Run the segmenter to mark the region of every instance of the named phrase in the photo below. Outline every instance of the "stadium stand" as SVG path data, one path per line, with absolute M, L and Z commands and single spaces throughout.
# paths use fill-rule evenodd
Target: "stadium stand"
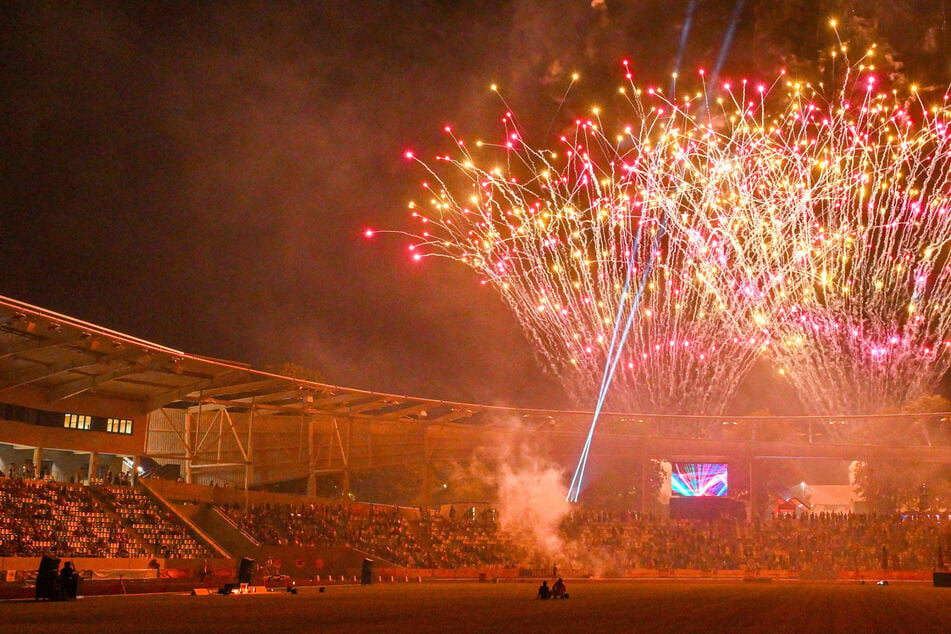
M 951 523 L 947 517 L 920 515 L 889 515 L 811 514 L 796 518 L 783 518 L 761 522 L 727 519 L 710 522 L 698 520 L 665 520 L 639 517 L 631 513 L 581 513 L 574 513 L 565 523 L 563 530 L 567 543 L 576 546 L 571 557 L 599 559 L 606 566 L 621 570 L 639 568 L 662 570 L 693 569 L 708 571 L 727 569 L 833 572 L 888 569 L 909 571 L 930 570 L 936 566 L 939 552 L 946 552 L 951 543 Z
M 143 581 L 197 579 L 213 584 L 231 576 L 241 557 L 280 561 L 292 574 L 353 579 L 367 554 L 381 561 L 378 570 L 417 570 L 435 577 L 482 575 L 485 568 L 511 576 L 545 576 L 557 568 L 583 574 L 631 576 L 668 575 L 678 570 L 711 576 L 723 571 L 783 571 L 789 575 L 922 573 L 946 569 L 942 558 L 951 548 L 951 522 L 947 515 L 841 515 L 824 513 L 751 522 L 744 519 L 676 520 L 631 512 L 608 513 L 575 506 L 552 536 L 561 542 L 551 553 L 503 528 L 494 510 L 458 503 L 457 515 L 425 508 L 433 499 L 427 470 L 419 498 L 423 509 L 352 502 L 351 475 L 385 464 L 418 464 L 433 452 L 443 461 L 466 461 L 475 448 L 506 444 L 508 431 L 492 422 L 511 415 L 532 430 L 586 430 L 588 414 L 509 409 L 365 392 L 254 370 L 247 365 L 184 353 L 5 298 L 0 298 L 0 350 L 6 387 L 0 413 L 0 575 L 26 582 L 43 554 L 84 559 L 81 570 L 128 581 L 135 572 Z M 748 417 L 741 423 L 705 417 L 702 429 L 716 431 L 716 444 L 706 448 L 718 455 L 744 450 L 759 429 L 782 449 L 807 458 L 854 460 L 869 452 L 865 437 L 830 443 L 832 426 L 854 429 L 904 422 L 932 432 L 947 426 L 946 412 L 923 419 L 902 414 L 885 420 Z M 695 438 L 680 433 L 662 437 L 668 418 L 616 415 L 601 422 L 624 440 L 615 448 L 636 460 L 673 451 L 692 452 Z M 887 438 L 876 446 L 877 456 L 943 465 L 951 462 L 951 445 L 909 435 L 898 444 Z M 319 500 L 318 490 L 346 502 Z M 130 473 L 142 481 L 128 487 Z M 274 491 L 307 491 L 307 496 Z
M 927 572 L 944 568 L 943 554 L 951 551 L 951 518 L 926 514 L 864 515 L 821 513 L 752 522 L 738 519 L 676 520 L 631 512 L 603 512 L 575 508 L 562 522 L 558 536 L 562 544 L 556 557 L 563 568 L 590 574 L 637 576 L 633 571 L 651 571 L 662 576 L 683 569 L 714 576 L 720 571 L 784 571 L 790 574 L 841 576 L 864 571 L 875 573 Z M 292 548 L 336 547 L 367 554 L 392 567 L 418 570 L 511 569 L 519 571 L 550 571 L 553 555 L 541 553 L 500 527 L 495 511 L 463 513 L 458 518 L 432 510 L 356 503 L 255 503 L 245 507 L 234 504 L 220 505 L 204 502 L 198 506 L 225 513 L 236 526 L 264 544 Z M 157 557 L 178 562 L 193 561 L 195 567 L 213 555 L 179 518 L 142 488 L 116 485 L 82 485 L 4 477 L 0 479 L 0 557 L 36 557 L 51 553 L 59 557 L 116 558 Z
M 43 481 L 25 480 L 17 478 L 2 478 L 0 482 L 0 553 L 4 556 L 39 556 L 50 551 L 62 556 L 109 557 L 128 557 L 145 556 L 145 550 L 127 535 L 121 523 L 96 501 L 88 487 Z
M 127 526 L 135 531 L 153 550 L 153 554 L 167 558 L 189 559 L 210 557 L 211 555 L 190 533 L 187 529 L 176 522 L 174 515 L 167 510 L 163 510 L 146 494 L 137 488 L 109 485 L 96 488 Z
M 241 528 L 262 542 L 276 545 L 319 546 L 343 545 L 374 555 L 392 563 L 411 568 L 442 568 L 510 564 L 515 561 L 512 544 L 502 535 L 492 521 L 451 521 L 429 510 L 413 519 L 398 508 L 374 505 L 271 505 L 252 505 L 247 511 L 235 506 L 222 508 Z
M 630 513 L 585 512 L 573 511 L 562 525 L 560 534 L 567 563 L 619 574 L 629 569 L 674 570 L 775 570 L 829 572 L 864 570 L 929 571 L 937 565 L 938 552 L 951 552 L 951 524 L 947 517 L 908 515 L 875 516 L 832 514 L 815 514 L 757 522 L 729 519 L 715 521 L 662 519 Z M 310 505 L 298 507 L 290 505 L 256 505 L 245 512 L 236 507 L 224 509 L 239 525 L 264 543 L 307 546 L 344 544 L 408 568 L 460 568 L 486 566 L 544 567 L 548 563 L 519 545 L 514 536 L 501 529 L 489 512 L 478 518 L 451 519 L 430 511 L 413 520 L 396 510 L 377 507 L 361 512 L 341 506 Z

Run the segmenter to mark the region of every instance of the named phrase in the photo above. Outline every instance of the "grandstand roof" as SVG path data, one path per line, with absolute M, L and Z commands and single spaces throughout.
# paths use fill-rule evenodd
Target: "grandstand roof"
M 25 386 L 40 388 L 50 403 L 63 405 L 76 396 L 84 394 L 137 403 L 143 414 L 164 407 L 186 407 L 200 402 L 214 402 L 230 408 L 263 407 L 296 414 L 309 413 L 447 422 L 463 422 L 473 418 L 481 406 L 378 393 L 318 383 L 255 370 L 246 364 L 190 354 L 8 298 L 0 296 L 0 394 Z
M 315 415 L 413 423 L 429 428 L 429 439 L 458 440 L 462 428 L 490 430 L 514 422 L 528 431 L 567 436 L 572 452 L 592 421 L 590 412 L 522 409 L 403 396 L 335 386 L 252 369 L 248 364 L 190 354 L 21 302 L 0 296 L 0 397 L 28 386 L 43 395 L 52 410 L 69 411 L 71 400 L 84 394 L 117 401 L 144 414 L 162 408 L 189 408 L 202 404 L 233 411 L 268 410 L 277 415 Z M 812 457 L 852 459 L 885 450 L 891 455 L 926 460 L 948 461 L 951 449 L 942 436 L 937 442 L 926 433 L 925 419 L 943 427 L 951 422 L 951 413 L 899 414 L 860 416 L 699 416 L 602 413 L 599 418 L 599 435 L 612 453 L 628 444 L 631 451 L 676 459 L 700 456 L 723 458 L 738 453 L 761 457 Z M 875 440 L 837 436 L 833 432 L 869 421 L 895 429 L 901 439 L 877 433 Z

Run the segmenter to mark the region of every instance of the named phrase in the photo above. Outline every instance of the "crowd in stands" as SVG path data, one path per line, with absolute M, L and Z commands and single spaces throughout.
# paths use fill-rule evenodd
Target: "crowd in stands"
M 566 545 L 575 546 L 571 555 L 581 561 L 594 559 L 616 570 L 640 568 L 667 570 L 690 568 L 711 571 L 720 569 L 809 571 L 906 570 L 926 571 L 943 566 L 943 556 L 951 546 L 951 524 L 948 517 L 903 515 L 862 515 L 823 513 L 750 522 L 732 519 L 710 521 L 688 520 L 657 520 L 628 513 L 591 513 L 577 512 L 563 523 Z
M 421 523 L 432 545 L 434 555 L 428 567 L 443 568 L 511 565 L 524 559 L 525 553 L 510 536 L 500 529 L 493 513 L 485 513 L 478 517 L 473 514 L 467 513 L 461 518 L 440 515 L 436 513 L 423 514 Z
M 130 538 L 117 518 L 110 516 L 94 498 L 88 487 L 16 478 L 2 478 L 0 482 L 0 556 L 38 556 L 51 552 L 61 556 L 110 557 L 136 557 L 146 555 L 145 550 Z
M 188 530 L 177 521 L 171 511 L 163 510 L 145 493 L 137 488 L 112 485 L 104 485 L 97 489 L 110 504 L 121 519 L 146 543 L 150 545 L 154 553 L 159 556 L 181 558 L 202 558 L 211 556 L 207 549 L 198 543 Z
M 38 467 L 30 461 L 25 461 L 19 465 L 15 462 L 10 462 L 5 472 L 0 468 L 0 478 L 7 477 L 12 479 L 17 478 L 32 480 L 53 480 L 53 475 L 42 467 Z M 129 472 L 113 473 L 111 469 L 107 469 L 102 478 L 93 478 L 93 483 L 100 484 L 127 486 L 131 484 Z M 69 477 L 69 483 L 81 483 L 85 481 L 87 471 L 86 467 L 80 467 L 75 474 Z
M 453 568 L 495 565 L 505 565 L 514 560 L 517 549 L 500 531 L 492 517 L 477 519 L 469 517 L 456 521 L 433 512 L 413 512 L 414 518 L 410 520 L 405 511 L 395 507 L 360 505 L 353 506 L 308 504 L 302 505 L 251 505 L 247 510 L 240 507 L 227 507 L 223 509 L 240 528 L 260 542 L 279 545 L 322 546 L 348 546 L 402 566 L 422 568 Z
M 408 566 L 424 565 L 428 554 L 426 546 L 418 540 L 418 532 L 411 529 L 409 522 L 395 510 L 384 507 L 309 504 L 299 505 L 280 505 L 258 504 L 247 508 L 233 507 L 223 509 L 240 528 L 263 544 L 311 546 L 344 546 L 354 548 Z
M 944 553 L 951 553 L 951 522 L 947 516 L 815 514 L 761 521 L 722 519 L 711 521 L 662 519 L 630 513 L 589 512 L 576 510 L 563 520 L 559 534 L 562 547 L 558 556 L 566 566 L 621 574 L 630 569 L 677 570 L 777 570 L 826 572 L 889 570 L 926 571 L 944 567 Z M 396 508 L 329 505 L 256 505 L 247 510 L 237 507 L 225 509 L 238 526 L 263 543 L 309 546 L 349 546 L 405 567 L 444 568 L 495 566 L 543 567 L 551 562 L 542 561 L 529 545 L 522 547 L 512 535 L 501 529 L 492 514 L 456 518 L 425 511 L 408 514 Z
M 152 556 L 183 558 L 208 557 L 209 553 L 187 530 L 141 490 L 127 486 L 88 486 L 22 478 L 17 469 L 11 477 L 0 477 L 0 556 L 34 557 L 49 554 L 64 557 L 89 557 L 128 558 Z
M 621 574 L 634 569 L 665 571 L 693 569 L 715 573 L 719 570 L 784 570 L 800 572 L 897 571 L 927 571 L 945 568 L 944 556 L 951 558 L 951 518 L 946 515 L 859 515 L 826 513 L 752 521 L 732 519 L 686 520 L 575 509 L 562 521 L 558 534 L 561 545 L 555 553 L 540 554 L 532 543 L 523 543 L 501 527 L 494 512 L 439 513 L 431 510 L 373 505 L 303 503 L 221 507 L 223 512 L 242 530 L 263 544 L 309 547 L 338 546 L 352 548 L 398 566 L 449 569 L 500 566 L 540 569 L 556 561 L 566 568 Z M 142 488 L 112 484 L 90 486 L 21 478 L 19 468 L 13 477 L 0 477 L 0 556 L 37 556 L 48 553 L 69 557 L 127 557 L 206 558 L 212 556 L 173 512 L 161 506 Z
M 6 476 L 10 478 L 43 479 L 46 475 L 42 469 L 37 470 L 34 464 L 30 461 L 26 461 L 19 466 L 15 462 L 11 462 L 8 466 Z M 0 470 L 0 477 L 5 474 Z

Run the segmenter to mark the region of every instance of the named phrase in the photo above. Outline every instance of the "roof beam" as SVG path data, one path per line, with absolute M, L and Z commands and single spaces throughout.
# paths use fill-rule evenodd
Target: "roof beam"
M 90 376 L 53 387 L 48 391 L 48 398 L 50 402 L 56 402 L 82 393 L 103 384 L 121 377 L 140 373 L 156 365 L 155 361 L 149 353 L 129 363 L 115 368 L 107 372 Z
M 112 354 L 104 354 L 86 350 L 85 355 L 100 355 L 92 360 L 74 355 L 69 360 L 49 365 L 41 364 L 36 367 L 15 370 L 0 374 L 0 391 L 18 387 L 60 374 L 68 371 L 79 370 L 116 360 L 126 359 L 144 353 L 141 348 L 136 347 L 121 350 Z
M 306 393 L 298 389 L 276 392 L 244 397 L 237 399 L 229 399 L 231 402 L 252 404 L 266 404 L 291 399 L 297 399 L 300 401 Z
M 345 393 L 318 400 L 315 399 L 311 405 L 315 409 L 324 409 L 329 413 L 334 413 L 337 408 L 328 407 L 333 405 L 342 404 L 346 407 L 350 403 L 360 401 L 365 399 L 369 396 L 365 393 L 351 392 L 345 392 Z
M 349 415 L 357 414 L 361 414 L 365 412 L 381 409 L 393 405 L 392 403 L 387 403 L 382 397 L 369 402 L 360 404 L 353 406 L 348 406 L 345 413 Z
M 146 411 L 150 412 L 161 408 L 166 405 L 185 399 L 190 394 L 206 389 L 227 385 L 236 380 L 247 375 L 247 370 L 231 370 L 222 374 L 196 381 L 152 395 L 144 403 Z
M 16 356 L 25 352 L 37 351 L 72 344 L 83 340 L 87 340 L 92 336 L 87 333 L 75 331 L 65 335 L 55 336 L 47 339 L 31 338 L 26 338 L 27 340 L 6 347 L 0 354 L 0 360 Z
M 476 412 L 466 409 L 461 410 L 456 410 L 438 418 L 428 421 L 430 423 L 452 423 L 472 417 Z
M 192 390 L 195 391 L 200 391 L 200 397 L 204 398 L 209 397 L 213 398 L 225 395 L 262 390 L 268 389 L 272 387 L 286 387 L 289 381 L 281 379 L 265 379 L 259 380 L 232 384 L 210 389 Z
M 24 385 L 65 372 L 99 363 L 98 359 L 90 363 L 88 359 L 82 360 L 74 356 L 71 360 L 49 365 L 39 364 L 35 367 L 23 368 L 6 372 L 0 375 L 0 391 Z
M 401 418 L 426 411 L 427 409 L 431 409 L 435 406 L 438 406 L 438 403 L 420 403 L 391 413 Z

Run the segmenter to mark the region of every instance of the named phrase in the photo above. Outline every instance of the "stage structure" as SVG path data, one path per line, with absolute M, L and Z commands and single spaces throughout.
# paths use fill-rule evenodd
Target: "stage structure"
M 496 450 L 520 434 L 568 472 L 589 429 L 591 412 L 508 408 L 386 394 L 317 383 L 255 370 L 243 364 L 188 354 L 6 298 L 0 298 L 0 442 L 42 457 L 44 450 L 56 449 L 89 454 L 90 475 L 100 453 L 122 455 L 137 467 L 144 457 L 162 465 L 177 465 L 184 481 L 252 489 L 305 478 L 312 495 L 317 476 L 336 475 L 345 494 L 355 472 L 409 464 L 426 466 L 424 491 L 431 491 L 436 464 L 470 461 L 477 452 L 483 462 L 501 459 Z M 646 474 L 649 461 L 749 464 L 754 487 L 756 465 L 765 460 L 788 458 L 951 462 L 951 413 L 905 415 L 776 417 L 674 416 L 602 413 L 591 457 L 624 457 Z

